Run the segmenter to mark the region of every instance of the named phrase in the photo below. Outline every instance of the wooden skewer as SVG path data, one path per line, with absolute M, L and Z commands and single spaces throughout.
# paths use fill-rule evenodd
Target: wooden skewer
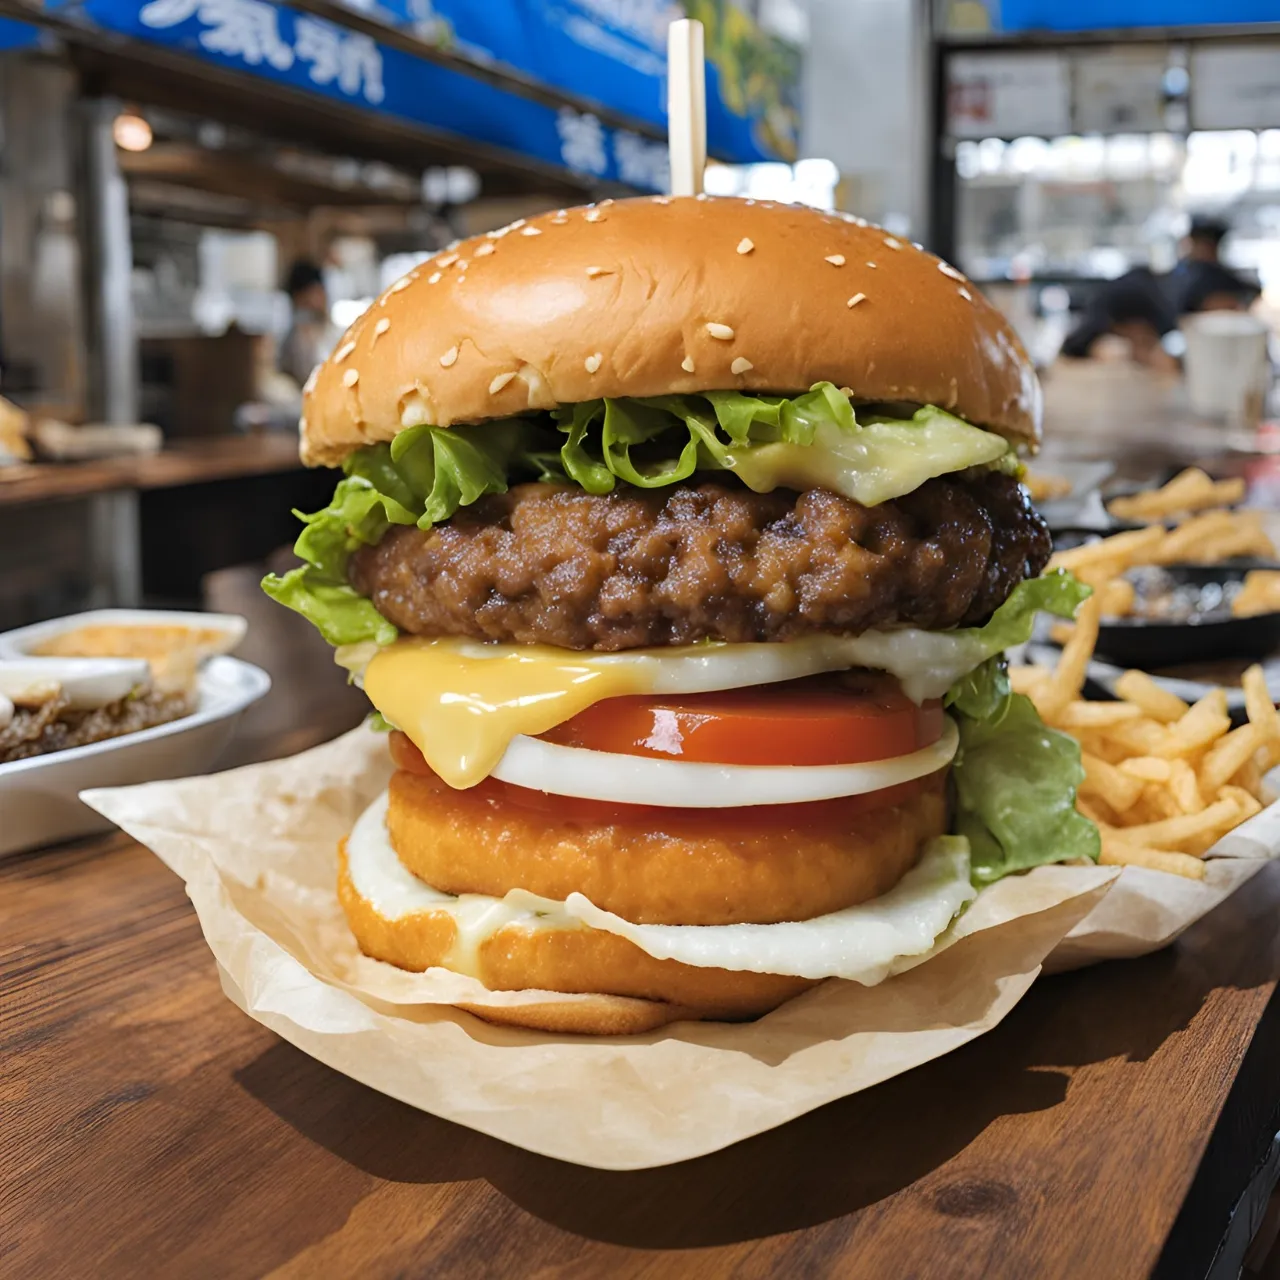
M 670 23 L 668 40 L 668 123 L 671 193 L 678 196 L 695 196 L 702 193 L 706 156 L 706 110 L 703 24 L 696 20 L 682 19 Z

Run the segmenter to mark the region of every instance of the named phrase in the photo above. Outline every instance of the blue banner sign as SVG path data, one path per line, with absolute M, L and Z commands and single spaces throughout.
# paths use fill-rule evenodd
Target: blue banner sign
M 63 16 L 243 72 L 526 157 L 594 179 L 616 181 L 642 189 L 661 190 L 667 186 L 666 145 L 630 130 L 606 126 L 590 112 L 544 105 L 452 69 L 429 63 L 365 35 L 270 0 L 76 0 L 65 4 L 49 1 Z M 392 7 L 361 5 L 366 15 L 410 27 L 464 56 L 506 64 L 634 118 L 665 124 L 665 18 L 670 8 L 655 0 L 494 0 L 481 5 L 462 0 L 387 0 Z M 793 154 L 798 115 L 781 103 L 782 86 L 766 90 L 765 66 L 748 65 L 733 85 L 737 98 L 725 103 L 726 81 L 708 57 L 708 127 L 710 150 L 722 158 L 745 163 Z M 593 11 L 607 9 L 631 20 L 631 25 L 590 24 Z M 726 0 L 695 0 L 718 10 Z

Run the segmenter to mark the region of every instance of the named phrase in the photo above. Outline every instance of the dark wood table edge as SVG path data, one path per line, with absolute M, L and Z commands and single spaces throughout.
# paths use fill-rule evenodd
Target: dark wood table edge
M 1185 1277 L 1208 1278 L 1237 1277 L 1261 1216 L 1257 1206 L 1265 1206 L 1280 1177 L 1280 1162 L 1273 1153 L 1280 1130 L 1280 987 L 1271 996 L 1239 1068 L 1188 1191 L 1151 1275 L 1153 1280 L 1181 1280 Z M 1258 1114 L 1258 1099 L 1266 1099 L 1266 1113 Z

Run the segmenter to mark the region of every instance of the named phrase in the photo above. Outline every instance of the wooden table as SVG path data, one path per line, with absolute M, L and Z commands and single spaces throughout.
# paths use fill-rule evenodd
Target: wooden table
M 0 506 L 84 497 L 121 491 L 166 488 L 221 479 L 301 469 L 296 434 L 277 433 L 246 436 L 230 436 L 174 442 L 152 456 L 115 458 L 81 462 L 32 464 L 0 469 Z
M 1206 1276 L 1234 1210 L 1280 1128 L 1280 865 L 1269 869 L 1164 954 L 1040 981 L 998 1029 L 948 1057 L 726 1151 L 669 1169 L 605 1174 L 540 1158 L 402 1106 L 316 1063 L 241 1014 L 220 993 L 212 960 L 179 882 L 147 851 L 120 835 L 0 862 L 0 1274 L 6 1277 L 559 1276 L 1173 1277 Z M 1265 1168 L 1254 1195 L 1263 1204 L 1272 1178 Z M 1230 1246 L 1238 1268 L 1248 1229 Z

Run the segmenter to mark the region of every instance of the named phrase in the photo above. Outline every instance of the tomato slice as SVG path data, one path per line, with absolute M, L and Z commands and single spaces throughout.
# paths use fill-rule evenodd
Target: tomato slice
M 732 765 L 778 765 L 805 766 L 862 763 L 907 755 L 940 739 L 945 721 L 940 700 L 918 706 L 905 696 L 896 680 L 882 672 L 854 671 L 732 691 L 664 697 L 636 696 L 603 700 L 540 737 L 551 743 L 612 753 Z
M 780 805 L 751 806 L 740 809 L 686 809 L 591 800 L 550 794 L 488 778 L 476 786 L 453 794 L 463 802 L 485 806 L 512 807 L 535 813 L 547 828 L 569 826 L 641 825 L 650 830 L 672 833 L 727 830 L 737 823 L 746 822 L 755 827 L 847 830 L 851 821 L 863 813 L 908 802 L 923 792 L 941 785 L 940 772 L 871 792 L 832 800 Z M 391 756 L 398 768 L 432 779 L 448 789 L 425 761 L 417 747 L 400 731 L 391 732 Z

